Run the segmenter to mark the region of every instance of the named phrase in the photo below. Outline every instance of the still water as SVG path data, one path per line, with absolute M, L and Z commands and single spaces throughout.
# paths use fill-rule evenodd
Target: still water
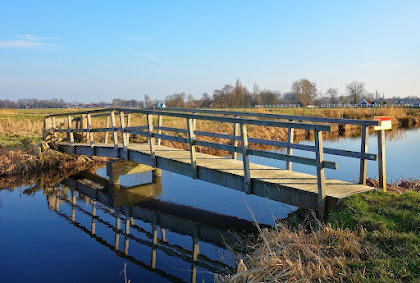
M 161 178 L 152 176 L 151 171 L 121 177 L 120 188 L 107 182 L 105 169 L 99 168 L 96 175 L 86 172 L 71 177 L 58 184 L 46 188 L 35 185 L 0 189 L 0 277 L 2 282 L 48 282 L 52 281 L 67 282 L 103 281 L 108 282 L 124 282 L 124 267 L 126 263 L 126 275 L 131 282 L 202 281 L 213 282 L 215 273 L 230 273 L 235 269 L 231 249 L 241 252 L 233 233 L 240 235 L 255 232 L 253 221 L 269 225 L 273 223 L 273 219 L 286 217 L 288 213 L 295 211 L 294 207 L 245 194 L 219 186 L 172 173 L 163 171 Z M 420 141 L 420 130 L 394 131 L 386 146 L 386 152 L 388 180 L 403 177 L 418 178 L 420 165 L 418 145 Z M 355 159 L 326 155 L 324 159 L 337 162 L 338 170 L 326 170 L 326 177 L 352 181 L 358 178 L 359 161 Z M 360 150 L 360 138 L 348 138 L 335 141 L 325 141 L 323 146 L 355 150 Z M 284 163 L 256 157 L 253 162 L 284 168 Z M 377 177 L 377 162 L 368 161 L 368 177 Z M 371 134 L 369 140 L 369 152 L 377 153 L 376 136 Z M 294 170 L 314 174 L 313 167 L 294 164 Z M 294 151 L 301 156 L 311 156 L 307 153 Z

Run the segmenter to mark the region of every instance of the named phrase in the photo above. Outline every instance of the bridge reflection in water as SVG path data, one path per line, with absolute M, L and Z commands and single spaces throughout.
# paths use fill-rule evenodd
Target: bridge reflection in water
M 231 254 L 227 247 L 233 248 L 234 252 L 241 252 L 241 248 L 238 244 L 238 238 L 257 232 L 254 224 L 248 221 L 199 209 L 153 199 L 162 193 L 161 178 L 157 174 L 153 174 L 152 182 L 131 187 L 124 187 L 120 185 L 117 178 L 104 178 L 89 172 L 83 172 L 62 181 L 60 185 L 46 189 L 47 200 L 49 208 L 104 246 L 113 251 L 119 256 L 165 279 L 172 281 L 185 281 L 176 266 L 160 269 L 156 266 L 158 261 L 157 251 L 161 252 L 167 256 L 176 258 L 190 265 L 190 282 L 196 282 L 197 276 L 197 266 L 202 271 L 208 274 L 214 273 L 223 274 L 232 273 L 234 269 L 233 259 L 227 260 L 220 256 L 215 258 L 214 253 L 208 256 L 204 253 L 200 253 L 200 244 L 205 245 L 209 244 L 228 253 L 227 259 Z M 190 249 L 186 248 L 185 244 L 173 243 L 167 239 L 167 232 L 189 237 Z M 129 253 L 130 247 L 137 244 L 150 249 L 150 263 L 144 260 L 144 254 Z M 107 240 L 97 234 L 103 235 L 105 231 L 97 231 L 96 227 L 98 223 L 114 235 L 114 242 Z M 86 221 L 78 221 L 79 214 L 90 219 L 90 223 L 86 225 Z

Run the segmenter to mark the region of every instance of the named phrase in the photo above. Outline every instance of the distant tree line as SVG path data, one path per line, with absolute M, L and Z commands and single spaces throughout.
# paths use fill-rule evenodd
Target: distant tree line
M 31 99 L 20 99 L 16 101 L 6 100 L 0 100 L 0 108 L 19 108 L 23 109 L 38 108 L 62 108 L 67 107 L 71 108 L 76 107 L 92 108 L 109 107 L 151 107 L 157 103 L 165 103 L 167 107 L 181 108 L 185 107 L 226 108 L 253 107 L 259 105 L 298 104 L 304 107 L 309 105 L 336 104 L 357 104 L 363 99 L 371 99 L 386 105 L 386 101 L 378 92 L 372 93 L 367 92 L 364 82 L 352 81 L 345 86 L 345 92 L 341 94 L 337 88 L 330 88 L 324 93 L 319 92 L 315 83 L 305 78 L 303 78 L 293 82 L 289 91 L 282 94 L 279 90 L 262 89 L 256 84 L 254 84 L 252 91 L 243 86 L 239 78 L 234 85 L 226 84 L 221 88 L 214 90 L 212 94 L 203 93 L 201 99 L 195 99 L 193 95 L 183 92 L 170 94 L 163 100 L 154 100 L 148 95 L 144 95 L 143 100 L 138 100 L 134 99 L 126 100 L 119 98 L 113 99 L 111 103 L 101 102 L 86 104 L 75 102 L 68 103 L 61 99 L 49 99 L 45 100 Z M 405 103 L 412 103 L 420 101 L 419 97 L 411 96 L 406 98 L 394 97 L 390 100 L 399 101 L 404 100 Z

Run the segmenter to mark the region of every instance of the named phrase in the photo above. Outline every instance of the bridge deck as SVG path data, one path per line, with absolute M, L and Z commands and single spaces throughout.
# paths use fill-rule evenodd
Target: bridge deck
M 309 174 L 279 169 L 274 167 L 250 163 L 250 169 L 252 189 L 253 194 L 300 207 L 317 209 L 317 177 Z M 242 160 L 235 160 L 197 152 L 197 175 L 199 179 L 234 189 L 244 191 L 243 181 L 244 177 L 243 164 Z M 180 149 L 162 146 L 156 146 L 156 166 L 161 169 L 193 177 L 190 158 L 190 152 Z M 327 205 L 329 209 L 334 209 L 340 200 L 355 194 L 370 191 L 372 187 L 331 179 L 325 179 L 325 186 L 327 198 Z M 151 165 L 150 149 L 148 144 L 128 144 L 129 160 L 144 164 Z M 94 144 L 94 155 L 114 157 L 115 153 L 113 144 Z M 89 144 L 74 143 L 74 150 L 75 154 L 85 154 L 90 155 L 92 151 Z M 59 143 L 59 149 L 70 154 L 73 150 L 69 143 Z M 120 146 L 120 157 L 123 153 L 122 144 Z

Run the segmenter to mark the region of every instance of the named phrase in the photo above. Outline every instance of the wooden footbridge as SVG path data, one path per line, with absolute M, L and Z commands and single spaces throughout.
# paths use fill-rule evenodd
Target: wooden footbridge
M 44 122 L 44 140 L 63 152 L 81 154 L 121 158 L 228 187 L 237 190 L 304 208 L 316 209 L 322 214 L 335 207 L 343 199 L 349 196 L 371 190 L 366 184 L 367 160 L 378 161 L 380 183 L 385 190 L 385 154 L 384 131 L 378 131 L 378 154 L 368 153 L 368 139 L 369 127 L 378 126 L 381 122 L 375 121 L 299 116 L 242 112 L 220 111 L 200 109 L 149 109 L 111 108 L 76 112 L 60 113 L 46 116 Z M 333 148 L 323 148 L 323 132 L 331 131 L 331 124 L 347 124 L 360 126 L 362 134 L 360 151 L 352 151 Z M 325 178 L 324 169 L 337 169 L 337 163 L 323 159 L 326 154 L 360 159 L 360 182 L 357 184 Z M 280 141 L 254 138 L 247 135 L 247 127 L 264 127 L 285 128 L 288 133 L 288 141 Z M 251 163 L 248 156 L 255 156 L 286 161 L 286 170 L 282 169 Z M 314 145 L 299 144 L 294 142 L 295 129 L 313 133 Z M 292 166 L 294 162 L 316 167 L 317 176 L 292 171 Z M 223 157 L 197 152 L 197 147 L 227 151 L 232 153 L 231 158 Z M 286 148 L 286 153 L 252 148 L 249 144 Z M 188 150 L 181 149 L 162 145 L 162 139 L 188 145 Z M 293 149 L 313 152 L 314 158 L 298 156 L 293 153 Z M 168 127 L 163 125 L 164 120 L 168 121 L 175 120 L 183 121 L 179 127 Z M 204 131 L 197 126 L 197 119 L 203 125 L 212 125 L 215 131 Z M 231 134 L 216 129 L 230 124 Z M 216 138 L 211 141 L 203 140 L 203 137 Z M 113 143 L 108 143 L 110 134 L 112 138 Z M 238 161 L 238 152 L 243 157 Z M 228 141 L 223 143 L 218 140 Z

